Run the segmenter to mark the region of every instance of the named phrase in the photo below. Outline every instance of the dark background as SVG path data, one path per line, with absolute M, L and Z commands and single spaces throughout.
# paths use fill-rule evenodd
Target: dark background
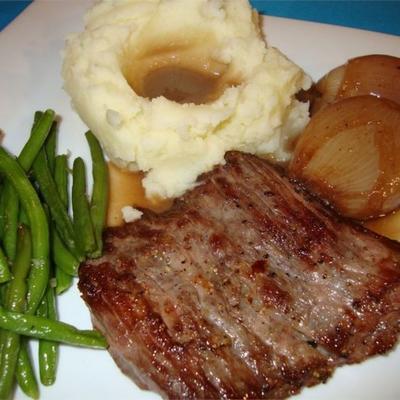
M 393 34 L 400 35 L 400 0 L 396 1 L 343 1 L 315 0 L 311 1 L 297 0 L 250 0 L 251 4 L 261 12 L 269 15 L 327 23 Z M 31 1 L 23 0 L 0 0 L 0 30 L 2 29 L 32 2 Z M 69 1 L 67 0 L 46 0 L 49 1 Z

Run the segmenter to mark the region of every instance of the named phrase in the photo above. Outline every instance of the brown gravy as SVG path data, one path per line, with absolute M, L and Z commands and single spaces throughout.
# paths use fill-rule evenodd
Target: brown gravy
M 220 97 L 228 86 L 237 86 L 240 82 L 239 77 L 232 74 L 230 66 L 214 59 L 210 53 L 214 41 L 211 37 L 199 35 L 199 37 L 193 38 L 178 37 L 165 42 L 160 39 L 156 42 L 142 43 L 140 48 L 133 49 L 128 48 L 123 52 L 120 63 L 123 74 L 129 85 L 137 95 L 150 100 L 161 96 L 181 104 L 192 103 L 197 105 L 210 103 Z M 209 42 L 209 46 L 204 45 Z
M 151 71 L 145 76 L 142 88 L 144 93 L 136 93 L 144 97 L 152 99 L 161 96 L 163 96 L 168 99 L 182 104 L 186 103 L 203 104 L 208 103 L 218 98 L 220 94 L 219 88 L 221 75 L 201 72 L 192 70 L 178 66 L 165 66 Z

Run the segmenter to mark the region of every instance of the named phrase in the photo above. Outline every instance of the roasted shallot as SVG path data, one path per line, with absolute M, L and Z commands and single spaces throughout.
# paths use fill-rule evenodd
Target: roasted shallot
M 380 216 L 390 212 L 400 205 L 400 113 L 400 106 L 393 101 L 373 96 L 368 95 L 347 98 L 324 107 L 313 117 L 297 143 L 292 161 L 289 167 L 291 174 L 304 181 L 311 190 L 326 200 L 342 215 L 359 219 L 367 219 Z
M 344 98 L 365 95 L 372 95 L 389 99 L 400 104 L 400 58 L 386 55 L 366 55 L 349 60 L 346 64 L 332 70 L 318 81 L 315 87 L 318 95 L 312 105 L 312 112 L 314 113 L 323 107 L 333 102 Z

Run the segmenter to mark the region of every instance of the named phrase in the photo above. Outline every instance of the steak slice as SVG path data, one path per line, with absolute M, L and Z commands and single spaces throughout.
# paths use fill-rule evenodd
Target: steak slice
M 400 246 L 338 217 L 304 190 L 300 184 L 291 181 L 267 162 L 254 156 L 232 152 L 226 155 L 226 164 L 201 177 L 197 187 L 175 202 L 172 209 L 159 216 L 147 211 L 139 221 L 108 230 L 105 235 L 106 251 L 102 258 L 88 261 L 81 266 L 79 288 L 92 313 L 94 324 L 108 339 L 110 352 L 121 369 L 141 387 L 153 390 L 168 398 L 284 398 L 296 393 L 303 387 L 326 381 L 338 365 L 360 362 L 370 356 L 386 352 L 396 344 L 400 326 Z

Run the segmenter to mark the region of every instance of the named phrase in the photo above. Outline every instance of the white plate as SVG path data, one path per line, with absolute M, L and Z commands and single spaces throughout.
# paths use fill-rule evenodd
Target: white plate
M 71 108 L 68 97 L 63 91 L 60 75 L 61 54 L 66 34 L 83 29 L 82 17 L 90 2 L 86 0 L 72 1 L 36 1 L 0 34 L 0 127 L 4 133 L 4 145 L 13 152 L 18 152 L 27 138 L 34 111 L 38 109 L 53 108 L 62 118 L 59 147 L 60 153 L 70 149 L 73 156 L 81 155 L 88 160 L 88 152 L 83 134 L 86 128 Z M 316 79 L 333 67 L 343 63 L 349 58 L 364 54 L 383 53 L 400 56 L 400 37 L 319 24 L 265 17 L 265 30 L 269 44 L 278 47 Z M 158 399 L 156 395 L 139 389 L 119 371 L 106 351 L 94 351 L 61 346 L 57 383 L 49 388 L 41 388 L 41 399 L 124 400 L 128 398 L 145 399 Z M 298 398 L 302 400 L 321 399 L 386 399 L 400 399 L 400 349 L 387 356 L 376 357 L 360 365 L 340 368 L 327 384 L 304 390 Z M 59 298 L 61 319 L 83 328 L 91 327 L 88 311 L 75 288 Z M 17 391 L 16 399 L 24 399 L 24 395 Z

